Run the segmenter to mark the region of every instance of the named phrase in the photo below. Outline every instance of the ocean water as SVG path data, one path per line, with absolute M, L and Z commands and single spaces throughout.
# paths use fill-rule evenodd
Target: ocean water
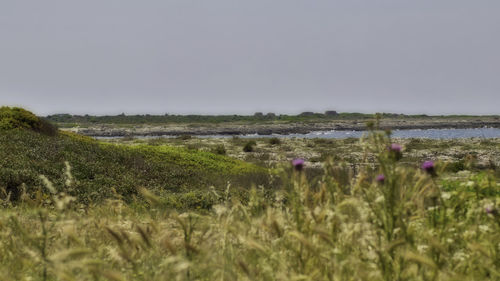
M 500 138 L 500 128 L 478 128 L 476 129 L 425 129 L 403 130 L 392 130 L 392 137 L 399 138 L 417 138 L 440 139 L 476 138 Z M 313 132 L 308 134 L 296 135 L 297 137 L 310 138 L 358 138 L 368 133 L 365 131 L 324 131 L 322 132 Z
M 500 128 L 478 128 L 474 129 L 423 129 L 401 130 L 392 130 L 392 137 L 399 138 L 417 138 L 440 139 L 478 138 L 500 138 Z M 238 135 L 242 138 L 263 138 L 268 137 L 291 138 L 319 138 L 334 139 L 357 138 L 367 134 L 367 131 L 319 131 L 306 134 L 272 135 L 260 135 L 256 134 L 244 135 Z M 205 135 L 201 136 L 196 136 L 202 138 L 229 138 L 234 137 L 231 135 Z M 146 138 L 169 137 L 176 137 L 174 136 L 137 136 L 134 138 Z M 95 137 L 98 139 L 123 138 L 121 137 Z

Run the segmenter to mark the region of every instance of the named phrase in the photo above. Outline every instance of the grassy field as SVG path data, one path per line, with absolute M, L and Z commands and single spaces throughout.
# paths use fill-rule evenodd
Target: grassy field
M 166 203 L 176 207 L 190 207 L 211 208 L 213 198 L 207 196 L 205 192 L 210 185 L 219 190 L 224 190 L 229 181 L 246 189 L 253 184 L 265 184 L 268 180 L 267 169 L 222 155 L 169 146 L 153 146 L 146 144 L 133 146 L 113 145 L 98 142 L 90 138 L 64 132 L 53 134 L 45 134 L 28 127 L 33 125 L 28 125 L 3 131 L 0 135 L 0 184 L 15 202 L 24 193 L 31 195 L 44 193 L 44 180 L 40 178 L 40 174 L 52 181 L 56 188 L 77 197 L 79 202 L 98 202 L 118 194 L 129 203 L 137 194 L 137 188 L 146 188 L 164 196 Z M 73 185 L 71 189 L 64 189 L 64 184 L 69 180 L 65 168 L 71 167 Z
M 116 143 L 105 143 L 67 133 L 49 134 L 39 128 L 37 119 L 30 123 L 16 121 L 11 110 L 3 108 L 0 112 L 0 154 L 0 185 L 2 189 L 0 219 L 0 280 L 500 280 L 500 185 L 498 179 L 499 140 L 468 140 L 433 142 L 418 140 L 394 140 L 382 132 L 373 132 L 362 140 L 281 140 L 257 139 L 254 144 L 242 139 L 199 139 L 189 137 L 147 140 L 126 139 Z M 292 166 L 290 160 L 299 157 L 305 158 L 304 167 L 299 160 Z

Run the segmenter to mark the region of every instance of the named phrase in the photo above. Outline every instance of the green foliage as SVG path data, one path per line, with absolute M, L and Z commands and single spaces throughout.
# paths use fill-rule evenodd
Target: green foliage
M 253 152 L 254 150 L 255 145 L 256 147 L 256 142 L 252 140 L 247 142 L 246 142 L 243 148 L 243 151 L 246 152 Z
M 448 164 L 447 169 L 448 171 L 453 172 L 457 172 L 462 171 L 466 169 L 466 164 L 464 160 L 460 160 Z
M 280 139 L 276 137 L 273 137 L 269 139 L 269 144 L 272 145 L 279 145 L 281 144 L 281 140 Z
M 211 152 L 217 154 L 222 155 L 226 155 L 227 152 L 225 146 L 221 144 L 222 145 L 217 145 L 213 148 L 212 148 Z
M 160 198 L 159 203 L 162 208 L 181 210 L 209 210 L 218 203 L 216 196 L 212 193 L 204 191 L 198 190 L 194 190 L 184 193 L 176 193 L 166 194 Z
M 14 108 L 6 107 L 0 107 L 0 129 L 6 130 L 18 128 L 33 129 L 38 129 L 39 125 L 39 118 L 32 113 L 21 108 L 13 107 Z
M 162 194 L 142 188 L 139 193 L 150 205 L 129 203 L 117 198 L 82 208 L 68 194 L 56 191 L 39 198 L 25 198 L 17 207 L 10 207 L 8 201 L 0 201 L 5 206 L 0 215 L 0 280 L 289 280 L 368 280 L 381 281 L 404 280 L 430 281 L 441 280 L 500 280 L 500 254 L 500 202 L 498 179 L 490 172 L 471 174 L 464 180 L 449 180 L 441 177 L 443 170 L 438 164 L 435 176 L 404 164 L 390 156 L 386 148 L 392 141 L 387 135 L 375 133 L 363 142 L 364 153 L 376 153 L 376 166 L 356 170 L 344 163 L 325 162 L 323 175 L 318 179 L 308 180 L 304 172 L 283 168 L 280 175 L 283 182 L 277 190 L 256 187 L 251 189 L 243 202 L 233 197 L 231 185 L 223 191 L 212 189 L 207 192 L 193 190 L 183 193 Z M 217 155 L 202 154 L 188 157 L 186 166 L 196 166 L 196 158 L 224 159 Z M 185 152 L 166 147 L 159 151 L 153 148 L 154 154 L 186 156 Z M 228 168 L 216 160 L 212 169 Z M 152 147 L 138 146 L 135 151 L 149 151 Z M 374 180 L 377 174 L 385 174 L 385 181 Z M 53 190 L 49 181 L 45 181 L 45 188 Z M 65 166 L 65 175 L 69 179 L 71 174 Z M 172 206 L 185 212 L 171 211 Z
M 22 184 L 25 184 L 26 193 L 31 197 L 38 192 L 46 192 L 38 175 L 46 175 L 59 190 L 63 190 L 65 179 L 61 172 L 64 168 L 66 160 L 73 168 L 73 173 L 76 181 L 72 188 L 65 191 L 77 198 L 81 203 L 96 202 L 115 196 L 115 192 L 129 201 L 137 194 L 136 187 L 144 187 L 162 193 L 183 193 L 195 190 L 203 190 L 212 185 L 223 189 L 229 180 L 240 187 L 248 187 L 253 183 L 249 179 L 254 178 L 262 181 L 255 184 L 262 184 L 267 174 L 265 169 L 220 155 L 207 152 L 190 150 L 161 145 L 157 146 L 144 145 L 126 146 L 102 144 L 90 138 L 68 133 L 61 133 L 57 136 L 49 136 L 26 130 L 13 130 L 0 134 L 0 188 L 19 194 Z
M 7 107 L 3 106 L 5 107 L 0 107 L 0 130 L 25 129 L 29 129 L 34 131 L 43 133 L 49 135 L 54 135 L 57 133 L 57 129 L 47 121 L 38 117 L 32 113 L 28 111 L 21 108 L 15 107 Z
M 387 148 L 393 141 L 388 134 L 375 132 L 360 140 L 341 141 L 342 145 L 349 144 L 349 154 L 358 153 L 363 161 L 374 160 L 364 165 L 360 162 L 343 163 L 329 159 L 320 169 L 294 170 L 288 165 L 269 176 L 264 169 L 227 157 L 200 150 L 190 150 L 168 146 L 158 139 L 153 145 L 137 144 L 125 146 L 100 143 L 90 138 L 68 133 L 52 136 L 37 133 L 32 127 L 15 126 L 16 130 L 4 129 L 0 132 L 0 190 L 4 191 L 0 196 L 0 280 L 313 280 L 419 280 L 500 280 L 500 254 L 500 184 L 493 171 L 467 172 L 460 178 L 447 178 L 445 169 L 453 172 L 471 167 L 472 159 L 446 166 L 441 162 L 436 163 L 435 173 L 427 173 L 412 163 L 402 163 L 409 151 L 431 146 L 440 150 L 455 144 L 454 142 L 410 141 L 403 151 L 403 159 L 392 157 Z M 338 140 L 312 141 L 302 142 L 325 147 L 343 147 Z M 248 191 L 239 187 L 238 179 L 242 185 L 256 185 Z M 235 139 L 239 153 L 244 139 Z M 492 141 L 481 145 L 491 147 L 497 144 Z M 385 175 L 383 180 L 376 179 L 379 174 Z
M 277 121 L 290 122 L 324 121 L 333 120 L 365 120 L 373 118 L 373 114 L 353 113 L 325 114 L 319 113 L 292 115 L 284 115 L 286 114 L 277 115 L 269 112 L 268 114 L 246 115 L 157 115 L 126 115 L 122 114 L 114 116 L 99 116 L 60 114 L 46 116 L 50 121 L 61 124 L 150 124 L 173 123 L 210 123 L 217 124 L 231 122 L 245 122 L 250 123 L 273 122 Z M 405 116 L 395 114 L 381 114 L 385 118 L 400 118 Z
M 177 139 L 182 140 L 188 140 L 192 139 L 192 136 L 190 135 L 181 135 L 177 137 Z

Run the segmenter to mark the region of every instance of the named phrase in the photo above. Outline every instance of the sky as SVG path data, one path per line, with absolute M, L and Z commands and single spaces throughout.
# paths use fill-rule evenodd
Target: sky
M 84 114 L 165 114 L 251 114 L 255 112 L 298 113 L 303 111 L 380 112 L 442 114 L 500 114 L 500 0 L 183 0 L 1 0 L 0 5 L 0 105 L 22 106 L 42 115 L 61 113 Z

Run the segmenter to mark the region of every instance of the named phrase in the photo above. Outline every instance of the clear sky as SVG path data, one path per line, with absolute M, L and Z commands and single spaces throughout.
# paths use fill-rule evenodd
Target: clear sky
M 283 113 L 295 113 L 331 109 L 340 111 L 421 113 L 434 114 L 464 113 L 469 114 L 500 114 L 500 0 L 198 0 L 1 0 L 0 5 L 0 104 L 24 106 L 42 115 L 63 112 L 80 114 L 157 113 L 249 114 L 257 111 Z

